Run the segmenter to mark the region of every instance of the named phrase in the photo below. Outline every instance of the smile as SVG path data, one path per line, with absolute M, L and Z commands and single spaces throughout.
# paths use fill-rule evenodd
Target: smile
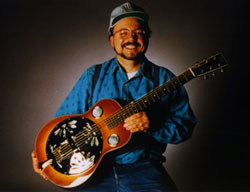
M 127 49 L 135 49 L 141 45 L 137 43 L 127 43 L 122 46 L 124 48 L 125 47 Z
M 130 45 L 126 45 L 125 48 L 130 49 L 134 49 L 138 46 L 131 44 Z

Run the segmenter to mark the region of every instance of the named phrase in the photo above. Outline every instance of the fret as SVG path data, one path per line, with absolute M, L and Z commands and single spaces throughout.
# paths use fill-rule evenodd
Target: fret
M 188 82 L 189 81 L 188 74 L 189 71 L 187 71 L 183 73 L 183 77 L 184 77 L 186 82 Z
M 153 96 L 151 91 L 147 96 L 149 101 L 150 105 L 154 103 L 155 103 L 154 97 Z
M 178 78 L 180 83 L 180 85 L 182 85 L 186 83 L 187 82 L 185 77 L 184 74 Z
M 124 121 L 122 117 L 120 116 L 122 115 L 116 115 L 115 117 L 116 121 L 115 119 L 116 124 L 118 124 Z
M 129 110 L 131 115 L 139 112 L 139 111 L 134 103 L 135 102 L 131 102 L 131 103 L 127 105 L 127 107 Z
M 157 88 L 156 87 L 159 99 L 165 96 L 166 94 L 162 88 L 158 87 Z
M 131 109 L 130 111 L 128 105 L 126 105 L 122 110 L 121 112 L 123 120 L 124 120 L 128 117 L 132 115 Z M 119 115 L 119 114 L 118 113 L 118 115 Z
M 137 113 L 140 112 L 139 108 L 138 107 L 134 102 L 133 104 L 132 102 L 131 107 L 133 111 L 133 113 Z
M 161 86 L 157 87 L 145 95 L 141 98 L 128 104 L 125 106 L 119 111 L 114 114 L 110 117 L 105 120 L 105 122 L 109 128 L 110 129 L 111 129 L 121 123 L 128 117 L 134 114 L 144 110 L 149 107 L 153 104 L 159 101 L 159 100 L 173 91 L 184 84 L 197 76 L 202 76 L 211 71 L 217 70 L 215 69 L 206 69 L 203 65 L 205 64 L 201 64 L 205 61 L 202 61 L 199 65 L 197 64 L 194 66 L 185 71 L 180 75 L 173 78 L 169 81 L 162 84 Z M 214 66 L 218 69 L 221 69 L 227 65 L 223 60 L 221 65 L 219 62 L 218 66 Z M 210 59 L 214 60 L 217 58 L 215 57 L 211 57 L 213 58 L 209 58 L 209 62 L 211 62 Z M 202 72 L 198 70 L 200 69 L 199 68 L 203 68 L 200 70 L 206 70 Z M 221 57 L 220 55 L 216 57 Z M 220 66 L 223 64 L 225 66 Z M 224 58 L 219 58 L 222 59 Z
M 170 83 L 169 86 L 172 89 L 171 91 L 173 90 L 176 89 L 176 87 L 173 80 L 172 80 L 169 82 Z M 171 87 L 170 86 L 171 86 Z
M 167 86 L 164 86 L 162 89 L 162 91 L 166 94 L 171 92 L 169 91 Z
M 171 93 L 174 89 L 173 85 L 172 84 L 170 80 L 166 85 L 166 87 L 168 91 L 168 93 Z
M 160 91 L 158 92 L 161 92 L 161 97 L 160 95 L 161 98 L 167 95 L 166 91 L 165 93 L 164 90 L 161 88 L 159 88 Z
M 142 103 L 143 107 L 146 108 L 148 107 L 147 102 L 148 101 L 142 99 L 141 98 L 140 103 Z
M 150 91 L 149 97 L 152 98 L 153 103 L 154 103 L 158 102 L 161 97 L 159 96 L 157 91 L 155 90 L 151 92 Z
M 105 122 L 110 130 L 111 129 L 113 128 L 112 120 L 111 122 L 112 117 L 111 117 L 107 119 L 106 118 Z
M 133 101 L 125 106 L 119 111 L 114 114 L 110 117 L 105 120 L 105 122 L 107 125 L 109 129 L 111 129 L 116 126 L 123 122 L 126 118 L 136 113 L 143 111 L 147 108 L 151 106 L 153 104 L 157 102 L 162 98 L 190 80 L 194 78 L 195 77 L 191 74 L 190 70 L 185 71 L 185 72 L 178 76 L 173 78 L 169 81 L 154 89 L 141 98 L 135 101 Z
M 129 109 L 129 105 L 128 105 L 125 107 L 124 108 L 126 111 L 126 113 L 124 113 L 124 118 L 125 116 L 124 120 L 125 119 L 133 114 L 130 108 Z
M 112 116 L 110 117 L 109 118 L 105 120 L 105 122 L 107 125 L 109 129 L 111 129 L 116 126 L 118 122 L 122 122 L 123 120 L 122 121 L 120 117 L 122 116 L 117 116 L 119 117 L 115 116 Z
M 186 82 L 187 82 L 194 78 L 193 74 L 189 71 L 191 70 L 188 70 L 184 72 L 184 74 L 187 80 Z
M 139 111 L 143 111 L 144 109 L 143 105 L 140 101 L 136 101 L 136 103 L 139 109 Z
M 180 79 L 179 77 L 181 84 L 182 82 L 182 85 L 186 83 L 187 81 L 187 76 L 186 78 L 185 73 L 183 73 L 180 77 Z
M 182 85 L 186 83 L 186 81 L 183 75 L 182 75 L 178 77 L 179 84 Z
M 148 108 L 151 104 L 151 103 L 147 95 L 144 100 L 144 102 L 147 106 Z
M 178 80 L 178 78 L 174 78 L 171 82 L 175 90 L 177 87 L 179 87 L 180 83 Z
M 156 89 L 152 91 L 153 95 L 153 97 L 157 99 L 158 100 L 162 98 L 161 91 L 158 89 Z

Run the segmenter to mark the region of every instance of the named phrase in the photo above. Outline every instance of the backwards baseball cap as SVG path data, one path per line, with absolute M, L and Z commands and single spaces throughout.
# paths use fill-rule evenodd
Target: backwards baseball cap
M 145 22 L 146 23 L 147 23 L 149 18 L 148 14 L 144 11 L 144 9 L 130 2 L 127 2 L 117 7 L 111 12 L 110 21 L 109 29 L 108 30 L 110 34 L 111 32 L 113 27 L 122 19 L 129 17 L 136 18 Z

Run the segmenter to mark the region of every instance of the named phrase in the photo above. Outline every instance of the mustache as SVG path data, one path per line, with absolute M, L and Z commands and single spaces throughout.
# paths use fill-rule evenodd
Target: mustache
M 140 44 L 136 42 L 126 42 L 128 43 L 124 43 L 122 46 L 122 48 L 128 45 L 131 45 L 140 46 Z

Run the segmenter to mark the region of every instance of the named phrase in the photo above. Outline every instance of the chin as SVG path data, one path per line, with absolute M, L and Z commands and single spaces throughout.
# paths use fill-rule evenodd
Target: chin
M 143 58 L 144 58 L 144 53 L 139 53 L 135 55 L 129 55 L 121 54 L 122 57 L 129 60 L 135 60 L 133 61 L 140 60 Z

